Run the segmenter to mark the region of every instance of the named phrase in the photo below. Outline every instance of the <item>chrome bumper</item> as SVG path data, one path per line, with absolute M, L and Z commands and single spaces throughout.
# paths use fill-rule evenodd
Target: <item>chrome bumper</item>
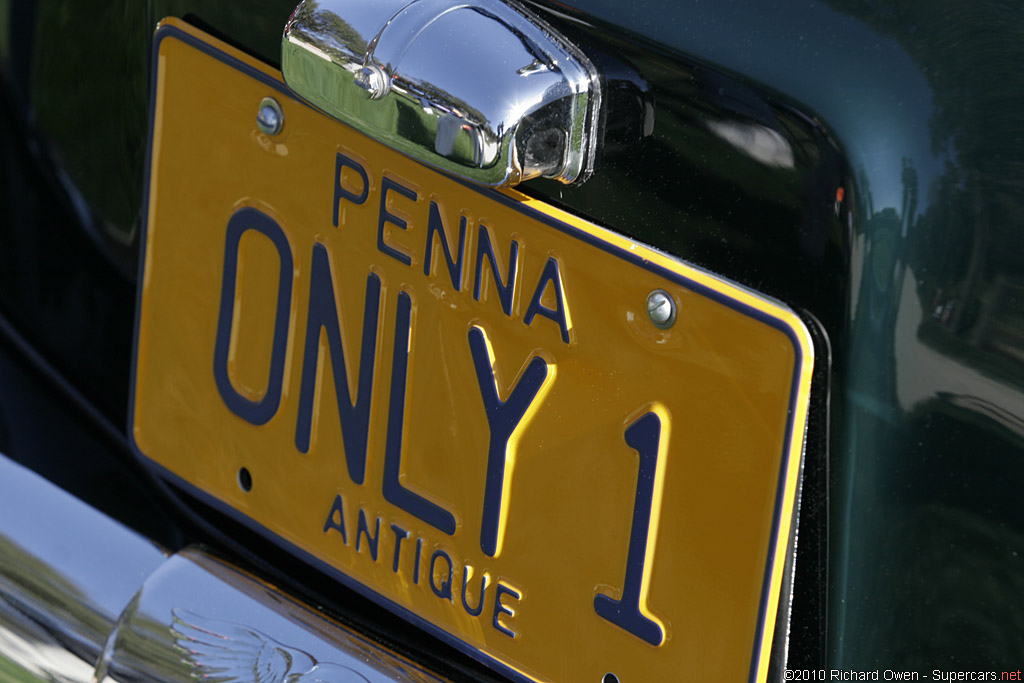
M 170 556 L 152 543 L 30 471 L 0 455 L 0 679 L 82 682 L 97 681 L 193 681 L 200 678 L 222 681 L 336 681 L 348 683 L 438 683 L 443 680 L 372 642 L 258 579 L 193 547 Z

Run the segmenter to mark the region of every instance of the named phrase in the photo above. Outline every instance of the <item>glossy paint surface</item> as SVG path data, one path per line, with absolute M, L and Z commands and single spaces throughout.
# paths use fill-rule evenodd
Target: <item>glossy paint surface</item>
M 1021 269 L 1022 177 L 1020 11 L 1011 4 L 995 2 L 665 2 L 621 3 L 581 0 L 536 5 L 547 19 L 588 46 L 624 57 L 651 82 L 656 104 L 654 132 L 646 141 L 609 153 L 590 181 L 577 190 L 538 186 L 526 189 L 590 219 L 769 293 L 820 320 L 832 346 L 831 399 L 804 475 L 790 660 L 799 663 L 854 667 L 1009 665 L 1024 653 L 1024 631 L 1019 624 L 1024 526 L 1015 490 L 1022 477 Z M 3 310 L 120 430 L 125 411 L 132 284 L 109 265 L 108 251 L 67 208 L 76 188 L 93 208 L 114 200 L 128 230 L 141 205 L 146 57 L 155 16 L 189 16 L 271 63 L 277 62 L 280 31 L 295 3 L 232 4 L 153 0 L 142 18 L 139 3 L 68 2 L 0 3 L 7 130 L 15 130 L 2 172 Z M 67 86 L 100 72 L 127 78 L 112 97 L 131 124 L 92 104 L 96 90 Z M 106 183 L 112 191 L 136 187 L 118 200 L 103 199 L 89 183 L 113 177 L 110 168 L 123 169 L 130 180 Z M 118 54 L 133 66 L 124 72 L 104 69 Z M 75 59 L 57 60 L 54 41 L 74 51 Z M 81 147 L 66 130 L 91 131 Z M 65 170 L 71 183 L 56 181 L 51 169 Z
M 522 196 L 473 189 L 424 168 L 287 97 L 275 73 L 180 22 L 169 22 L 158 48 L 150 198 L 141 299 L 133 434 L 141 453 L 388 606 L 528 680 L 593 680 L 611 671 L 626 679 L 681 671 L 764 681 L 801 454 L 812 359 L 811 341 L 800 319 L 782 306 L 660 253 Z M 670 292 L 681 309 L 673 328 L 661 331 L 646 318 L 645 299 L 654 288 Z M 270 93 L 280 97 L 286 127 L 273 139 L 255 131 L 255 105 Z M 453 249 L 467 224 L 458 269 L 440 246 L 439 227 Z

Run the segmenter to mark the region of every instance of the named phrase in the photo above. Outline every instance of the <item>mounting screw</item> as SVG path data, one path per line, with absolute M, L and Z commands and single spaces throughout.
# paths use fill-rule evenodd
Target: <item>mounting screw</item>
M 387 75 L 381 67 L 372 64 L 362 67 L 355 75 L 355 83 L 367 91 L 371 99 L 380 99 L 387 95 L 390 89 L 390 84 Z
M 675 303 L 671 295 L 663 289 L 656 289 L 649 294 L 646 301 L 646 305 L 649 318 L 654 325 L 661 329 L 668 329 L 674 324 L 676 317 L 676 308 Z
M 267 135 L 274 136 L 281 132 L 284 122 L 284 117 L 283 112 L 278 102 L 274 98 L 266 97 L 261 100 L 258 111 L 257 118 L 257 125 L 261 132 Z

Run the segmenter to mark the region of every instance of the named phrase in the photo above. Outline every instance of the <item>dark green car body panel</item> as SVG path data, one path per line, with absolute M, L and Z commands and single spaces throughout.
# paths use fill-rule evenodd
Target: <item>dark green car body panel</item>
M 577 188 L 531 181 L 525 191 L 786 302 L 815 329 L 819 359 L 804 470 L 789 639 L 789 666 L 853 669 L 996 670 L 1018 666 L 1024 653 L 1024 517 L 1018 497 L 1024 473 L 1024 115 L 1024 9 L 1019 3 L 973 0 L 722 2 L 539 0 L 532 8 L 596 57 L 628 66 L 644 79 L 655 122 L 649 135 L 613 131 L 632 111 L 628 101 L 608 114 L 608 143 L 593 178 Z M 175 521 L 175 513 L 141 513 L 161 492 L 116 495 L 127 486 L 149 487 L 123 452 L 144 157 L 149 46 L 156 20 L 169 15 L 183 17 L 272 64 L 279 60 L 280 34 L 295 1 L 228 4 L 165 0 L 7 2 L 0 1 L 0 312 L 0 372 L 0 450 L 173 546 L 196 534 Z M 37 434 L 46 421 L 16 423 L 26 360 L 56 388 L 41 390 L 38 411 L 65 421 L 84 420 L 98 440 L 85 459 L 64 463 Z M 66 417 L 46 404 L 50 393 L 72 401 Z

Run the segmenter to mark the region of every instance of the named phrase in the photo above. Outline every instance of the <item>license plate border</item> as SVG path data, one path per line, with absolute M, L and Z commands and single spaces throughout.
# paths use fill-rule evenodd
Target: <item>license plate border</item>
M 812 370 L 816 355 L 812 336 L 803 320 L 785 304 L 631 239 L 591 225 L 591 232 L 572 224 L 574 217 L 560 210 L 533 200 L 478 186 L 431 168 L 492 201 L 497 201 L 553 229 L 558 230 L 782 332 L 792 344 L 795 356 L 788 405 L 784 442 L 761 592 L 748 678 L 749 683 L 762 683 L 766 680 L 789 540 L 795 511 L 797 483 L 804 453 L 804 440 L 810 404 Z M 277 534 L 239 510 L 178 475 L 143 453 L 134 436 L 138 355 L 149 218 L 161 44 L 166 39 L 176 39 L 262 83 L 290 101 L 318 112 L 317 108 L 295 96 L 274 69 L 180 19 L 169 16 L 158 23 L 152 42 L 143 197 L 131 363 L 127 432 L 130 448 L 137 461 L 157 476 L 260 536 L 285 552 L 465 654 L 519 683 L 535 683 L 533 678 L 394 601 Z M 690 270 L 707 281 L 702 282 L 668 267 L 669 262 Z M 734 297 L 714 287 L 712 283 L 735 292 Z

